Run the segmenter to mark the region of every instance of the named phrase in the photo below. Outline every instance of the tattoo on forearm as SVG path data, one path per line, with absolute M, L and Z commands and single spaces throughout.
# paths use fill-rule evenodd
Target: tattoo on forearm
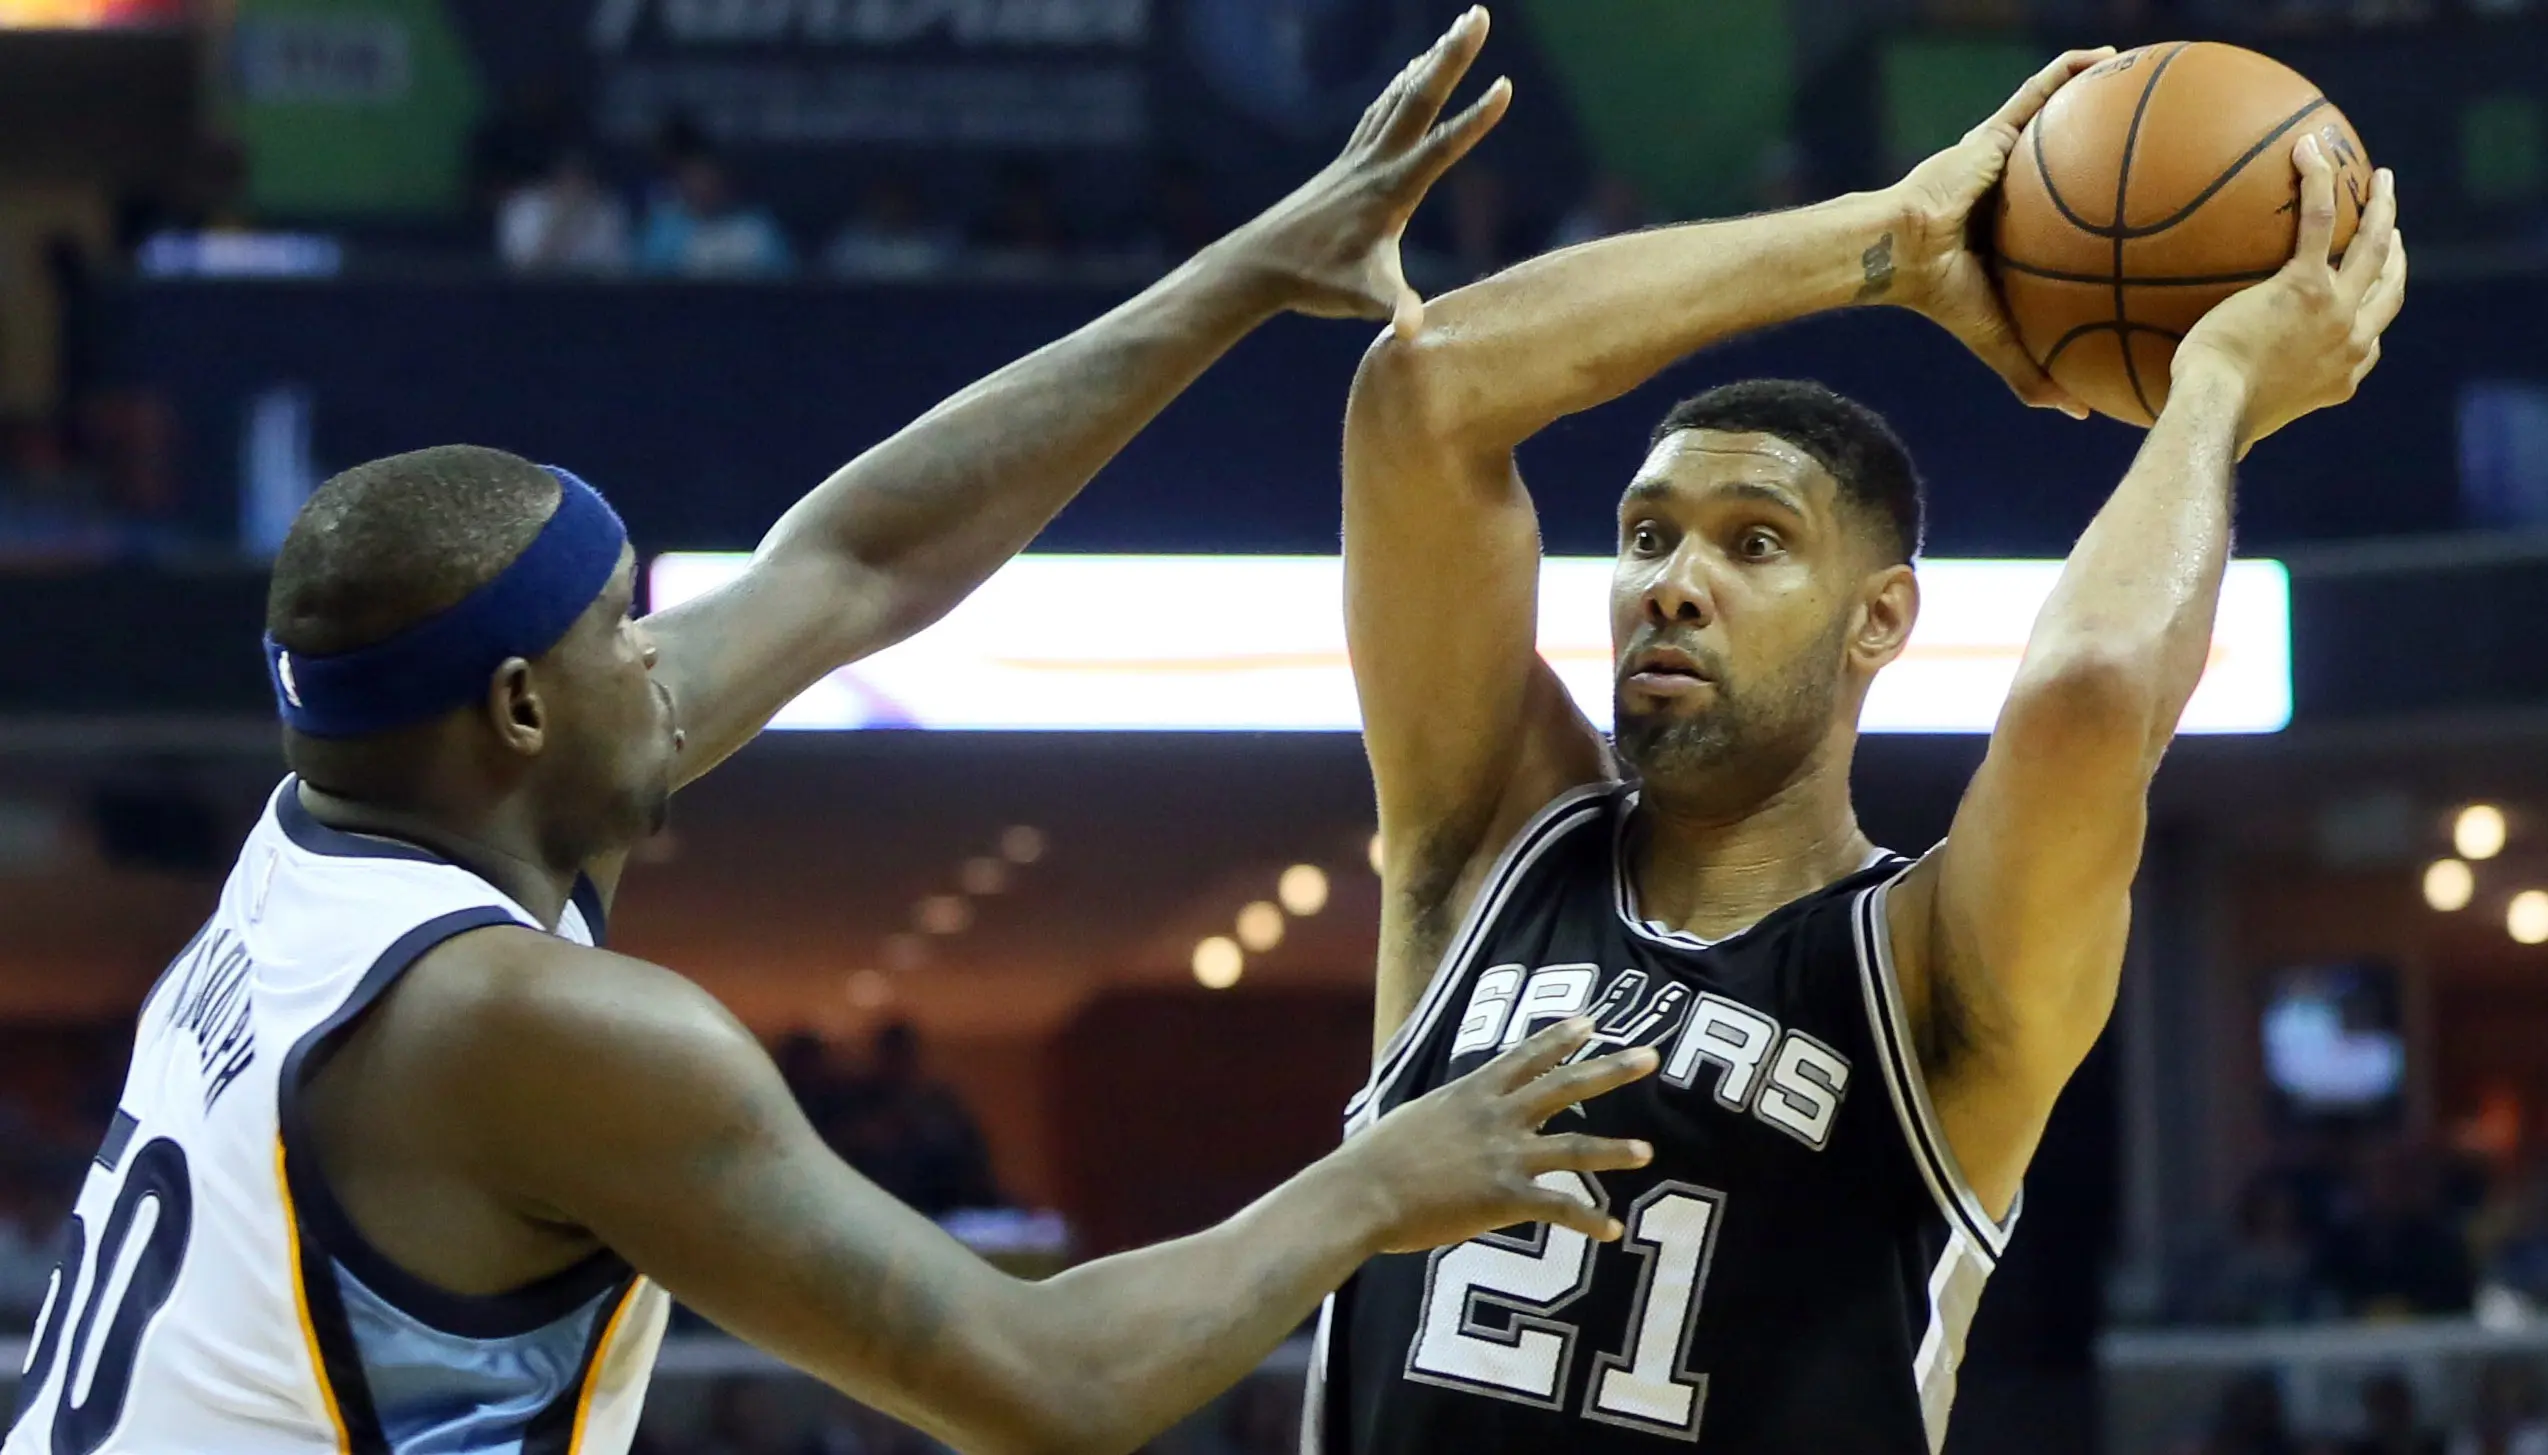
M 1894 249 L 1895 235 L 1890 230 L 1862 252 L 1861 259 L 1863 282 L 1853 301 L 1863 303 L 1881 297 L 1891 289 L 1895 273 Z

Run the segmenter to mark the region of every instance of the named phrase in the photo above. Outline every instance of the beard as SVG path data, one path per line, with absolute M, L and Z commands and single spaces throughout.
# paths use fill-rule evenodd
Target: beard
M 1828 734 L 1839 703 L 1848 615 L 1843 611 L 1813 644 L 1779 664 L 1774 673 L 1757 682 L 1736 683 L 1724 670 L 1721 656 L 1691 649 L 1714 685 L 1711 703 L 1699 709 L 1632 708 L 1623 687 L 1614 686 L 1614 740 L 1619 757 L 1652 792 L 1676 800 L 1742 808 L 1763 799 L 1793 777 Z M 1623 661 L 1652 643 L 1658 634 L 1642 633 L 1631 642 Z

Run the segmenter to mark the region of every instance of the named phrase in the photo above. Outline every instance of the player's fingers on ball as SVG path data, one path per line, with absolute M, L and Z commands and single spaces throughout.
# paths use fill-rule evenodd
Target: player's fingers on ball
M 2408 268 L 2405 241 L 2401 234 L 2394 237 L 2380 274 L 2364 295 L 2359 311 L 2357 328 L 2368 330 L 2374 337 L 2385 331 L 2401 312 L 2407 285 Z
M 1535 1082 L 1588 1042 L 1595 1028 L 1592 1018 L 1579 1016 L 1547 1027 L 1501 1055 L 1486 1068 L 1491 1085 L 1509 1091 Z
M 1995 122 L 2019 129 L 2036 114 L 2062 86 L 2081 72 L 2114 55 L 2114 47 L 2107 46 L 2066 52 L 2047 65 L 2020 88 L 1993 118 Z
M 1560 1134 L 1536 1138 L 1532 1147 L 1534 1171 L 1563 1170 L 1594 1172 L 1637 1169 L 1649 1165 L 1654 1157 L 1651 1144 L 1641 1140 L 1609 1138 L 1582 1134 Z
M 2299 174 L 2300 208 L 2294 262 L 2305 267 L 2313 264 L 2323 269 L 2332 253 L 2336 214 L 2336 178 L 2334 169 L 2315 133 L 2303 136 L 2294 146 L 2293 161 Z
M 2359 293 L 2369 289 L 2386 271 L 2397 233 L 2397 213 L 2392 175 L 2383 168 L 2374 177 L 2372 195 L 2362 209 L 2356 233 L 2348 245 L 2338 274 Z
M 1451 120 L 1434 129 L 1411 160 L 1408 176 L 1417 191 L 1427 189 L 1471 150 L 1505 117 L 1513 93 L 1509 78 L 1499 77 L 1478 99 Z

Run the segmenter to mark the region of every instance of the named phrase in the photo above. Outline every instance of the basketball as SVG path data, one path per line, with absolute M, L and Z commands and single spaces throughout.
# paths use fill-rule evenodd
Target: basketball
M 2142 47 L 2105 60 L 2061 89 L 2025 129 L 2009 165 L 1996 224 L 1996 273 L 2021 345 L 2058 383 L 2095 411 L 2146 427 L 2166 402 L 2174 347 L 2192 325 L 2221 299 L 2278 271 L 2289 259 L 2297 238 L 2298 191 L 2289 153 L 2299 134 L 2313 129 L 2338 172 L 2337 250 L 2350 240 L 2372 191 L 2373 169 L 2351 124 L 2310 81 L 2270 57 L 2220 42 L 2177 42 Z

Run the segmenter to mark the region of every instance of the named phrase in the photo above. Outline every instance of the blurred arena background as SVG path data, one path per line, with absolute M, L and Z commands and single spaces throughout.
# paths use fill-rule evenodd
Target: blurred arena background
M 1322 163 L 1361 104 L 1460 0 L 0 0 L 0 815 L 0 1390 L 17 1367 L 68 1199 L 114 1105 L 134 1006 L 200 917 L 280 766 L 257 650 L 265 557 L 316 480 L 374 455 L 461 439 L 568 463 L 611 493 L 649 554 L 736 551 L 833 466 L 980 374 L 1100 312 Z M 2242 548 L 2260 567 L 2221 671 L 2239 690 L 2164 769 L 2122 1007 L 2037 1159 L 2017 1248 L 1983 1304 L 1952 1450 L 2533 1455 L 2548 1451 L 2548 4 L 2503 0 L 1505 0 L 1483 73 L 1516 77 L 1515 113 L 1417 219 L 1409 270 L 1433 291 L 1566 240 L 1871 187 L 1964 128 L 2059 45 L 2201 36 L 2265 48 L 2325 86 L 2399 182 L 2417 289 L 2361 399 L 2270 442 L 2245 472 Z M 1363 329 L 1282 320 L 1237 350 L 1059 520 L 1040 552 L 1174 558 L 1084 570 L 1031 559 L 935 636 L 825 690 L 679 808 L 633 874 L 620 943 L 700 977 L 768 1038 L 826 1135 L 875 1179 L 998 1259 L 1042 1268 L 1204 1225 L 1327 1147 L 1368 1053 L 1372 810 L 1358 744 L 1332 711 L 1343 668 L 1332 581 L 1339 413 Z M 2136 432 L 2024 413 L 1949 338 L 1904 315 L 1832 316 L 1727 348 L 1531 447 L 1553 551 L 1606 554 L 1610 500 L 1667 393 L 1750 372 L 1816 376 L 1890 413 L 1929 475 L 1938 561 L 2058 558 L 2131 456 Z M 642 1449 L 768 1455 L 932 1449 L 691 1321 L 669 1347 Z M 1860 809 L 1879 840 L 1917 850 L 1941 833 L 1988 723 L 1989 681 L 1940 668 L 1864 749 Z M 1296 1350 L 1155 1448 L 1263 1455 L 1293 1447 L 1302 1361 Z M 2023 629 L 2023 574 L 1972 572 L 1981 656 Z M 689 554 L 653 567 L 658 602 L 721 568 Z

